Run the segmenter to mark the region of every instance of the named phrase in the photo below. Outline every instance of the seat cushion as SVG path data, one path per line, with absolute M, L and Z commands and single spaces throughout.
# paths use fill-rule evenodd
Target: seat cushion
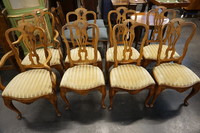
M 143 52 L 144 58 L 146 59 L 157 60 L 157 56 L 159 45 L 157 44 L 151 44 L 149 45 L 144 47 Z M 164 59 L 165 57 L 165 52 L 168 46 L 167 45 L 163 45 L 162 48 L 161 55 L 161 59 Z M 178 53 L 176 52 L 175 51 L 174 58 L 179 58 L 180 57 Z M 169 55 L 171 54 L 170 52 Z
M 98 67 L 90 65 L 80 65 L 67 69 L 63 76 L 61 80 L 60 87 L 64 87 L 73 89 L 78 90 L 86 90 L 94 88 L 100 86 L 105 85 L 105 83 L 103 73 Z
M 115 87 L 124 89 L 129 90 L 137 90 L 142 89 L 149 86 L 150 85 L 154 85 L 155 83 L 153 79 L 146 69 L 142 68 L 144 67 L 133 65 L 121 65 L 117 67 L 112 69 L 110 73 L 110 81 L 111 87 Z
M 99 41 L 107 41 L 108 40 L 108 36 L 107 29 L 105 28 L 99 28 Z M 90 39 L 94 36 L 92 36 L 93 31 L 92 33 L 92 28 L 90 28 L 87 30 L 88 36 Z
M 200 81 L 199 77 L 193 72 L 188 68 L 186 66 L 174 63 L 164 63 L 157 66 L 153 69 L 153 72 L 156 80 L 159 85 L 164 85 L 174 87 L 189 87 Z
M 106 53 L 106 61 L 113 62 L 114 62 L 114 47 L 111 47 L 110 49 L 109 47 Z M 117 46 L 117 57 L 118 61 L 121 61 L 123 58 L 123 54 L 124 46 Z M 131 59 L 135 59 L 139 58 L 140 53 L 134 48 L 132 46 L 132 53 L 133 53 L 131 57 Z
M 50 66 L 54 65 L 58 65 L 61 64 L 60 59 L 60 57 L 61 59 L 60 54 L 58 49 L 50 48 L 49 48 L 52 54 L 52 57 L 50 61 Z M 40 48 L 42 49 L 37 49 L 36 51 L 39 56 L 40 60 L 39 61 L 40 63 L 44 63 L 46 60 L 45 56 L 44 49 Z M 31 61 L 29 59 L 29 55 L 28 53 L 22 61 L 22 65 L 30 65 L 31 63 Z M 34 61 L 36 64 L 36 59 Z
M 75 48 L 71 50 L 70 49 L 71 55 L 72 60 L 78 60 L 79 59 L 78 52 L 79 48 Z M 92 60 L 94 57 L 94 48 L 90 47 L 86 47 L 86 49 L 88 52 L 88 59 Z M 97 61 L 102 61 L 102 59 L 99 51 L 97 51 Z M 69 61 L 68 54 L 65 59 L 65 63 L 66 61 L 68 64 Z
M 49 71 L 48 71 L 44 69 L 34 69 L 32 70 L 26 71 L 19 74 L 12 79 L 8 84 L 2 93 L 2 96 L 10 97 L 15 98 L 24 98 L 22 99 L 31 98 L 36 98 L 41 96 L 48 95 L 53 93 L 52 88 L 52 84 Z M 55 78 L 55 75 L 54 76 Z
M 105 28 L 105 25 L 103 19 L 96 19 L 96 23 L 99 28 Z M 94 20 L 88 20 L 88 23 L 94 23 Z

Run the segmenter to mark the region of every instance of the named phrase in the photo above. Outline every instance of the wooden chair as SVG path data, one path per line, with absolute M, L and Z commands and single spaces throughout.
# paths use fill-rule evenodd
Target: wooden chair
M 196 26 L 194 23 L 190 22 L 185 22 L 183 19 L 177 18 L 172 20 L 171 19 L 170 23 L 162 27 L 162 33 L 166 29 L 165 35 L 161 34 L 161 38 L 163 38 L 160 44 L 159 45 L 157 61 L 157 65 L 153 70 L 153 74 L 157 83 L 155 92 L 154 97 L 151 104 L 152 107 L 154 103 L 159 94 L 164 90 L 168 88 L 173 89 L 181 93 L 189 89 L 189 88 L 193 88 L 190 94 L 186 97 L 184 101 L 184 105 L 188 105 L 188 99 L 190 98 L 197 93 L 200 89 L 200 78 L 193 72 L 188 68 L 185 66 L 181 64 L 186 54 L 188 47 L 189 44 L 196 30 Z M 184 27 L 186 27 L 189 29 L 182 39 L 181 44 L 183 44 L 183 39 L 185 39 L 185 42 L 182 53 L 179 57 L 175 56 L 176 52 L 176 47 L 177 43 L 181 36 L 182 36 Z M 167 44 L 167 48 L 164 56 L 163 58 L 162 51 L 162 47 Z M 170 61 L 172 62 L 168 63 L 166 63 Z
M 60 46 L 60 42 L 57 39 L 59 35 L 58 31 L 55 28 L 55 22 L 53 14 L 49 12 L 41 10 L 42 9 L 38 9 L 34 10 L 32 11 L 34 12 L 25 14 L 22 17 L 22 22 L 28 22 L 34 24 L 34 25 L 42 27 L 46 32 L 48 39 L 47 43 L 48 47 L 52 53 L 52 57 L 50 61 L 50 66 L 58 70 L 61 76 L 62 74 L 63 76 L 63 68 L 64 66 L 63 61 L 63 57 Z M 22 63 L 23 65 L 27 65 L 30 64 L 29 55 L 28 53 L 24 59 L 23 59 Z M 38 49 L 37 52 L 39 56 L 44 56 L 44 54 L 43 49 Z
M 2 58 L 0 62 L 0 66 L 1 68 L 9 57 L 14 56 L 22 72 L 18 74 L 10 81 L 6 87 L 1 84 L 0 86 L 2 91 L 2 97 L 6 106 L 18 114 L 17 119 L 23 118 L 21 112 L 13 105 L 12 101 L 14 100 L 22 103 L 29 104 L 41 98 L 44 98 L 50 101 L 50 102 L 54 107 L 58 116 L 60 116 L 60 112 L 58 111 L 57 104 L 57 97 L 55 92 L 56 90 L 56 77 L 49 66 L 50 60 L 52 55 L 49 49 L 47 49 L 47 38 L 44 30 L 38 27 L 32 26 L 30 24 L 26 24 L 19 27 L 8 29 L 5 33 L 6 38 L 12 50 L 5 54 Z M 30 60 L 30 64 L 26 65 L 22 65 L 22 61 L 19 56 L 19 51 L 18 47 L 22 41 L 29 52 L 28 56 Z M 40 58 L 42 57 L 37 54 L 37 46 L 43 47 L 44 57 Z M 16 40 L 12 41 L 13 40 L 10 36 L 10 34 L 14 34 L 16 33 L 20 33 L 20 36 Z
M 147 98 L 146 97 L 145 106 L 149 107 L 148 101 L 153 94 L 154 92 L 154 87 L 155 83 L 153 79 L 146 69 L 140 66 L 142 58 L 143 48 L 143 46 L 147 38 L 148 32 L 148 27 L 146 24 L 138 23 L 133 20 L 127 19 L 129 20 L 125 20 L 122 24 L 118 24 L 114 26 L 112 34 L 113 38 L 114 50 L 114 67 L 110 72 L 110 88 L 109 92 L 110 104 L 109 109 L 111 110 L 112 108 L 114 95 L 119 91 L 125 91 L 131 94 L 135 94 L 145 89 L 149 89 L 149 94 Z M 145 33 L 143 37 L 142 42 L 140 49 L 140 53 L 138 58 L 131 58 L 135 51 L 132 48 L 132 44 L 134 40 L 136 35 L 135 30 L 138 27 L 142 27 L 145 29 Z M 122 60 L 118 60 L 118 53 L 119 55 L 118 48 L 118 37 L 119 39 L 118 33 L 119 29 L 123 34 L 119 37 L 122 38 L 123 43 L 122 48 L 123 56 Z
M 115 10 L 111 10 L 108 14 L 108 18 L 109 34 L 109 38 L 110 46 L 107 50 L 106 55 L 106 70 L 108 70 L 114 63 L 114 45 L 112 33 L 113 29 L 113 26 L 117 25 L 115 24 L 120 24 L 124 21 L 130 17 L 130 15 L 136 14 L 135 15 L 135 20 L 137 19 L 137 15 L 135 10 L 129 10 L 128 8 L 124 7 L 119 7 Z M 124 43 L 122 41 L 121 41 L 116 42 L 121 46 L 118 46 L 118 58 L 120 61 L 123 57 L 123 46 L 120 45 Z M 132 59 L 135 59 L 139 57 L 139 52 L 133 47 L 132 46 L 133 54 Z M 123 32 L 119 32 L 118 35 L 119 36 L 123 34 Z
M 105 27 L 103 19 L 97 19 L 96 14 L 94 11 L 88 11 L 87 9 L 83 8 L 77 8 L 76 10 L 72 12 L 68 12 L 66 16 L 66 20 L 68 24 L 71 23 L 73 23 L 73 21 L 70 21 L 71 16 L 72 17 L 76 17 L 76 20 L 84 20 L 89 22 L 87 23 L 92 23 L 97 24 L 97 25 L 99 28 L 99 42 L 103 42 L 105 47 L 106 47 L 107 50 L 107 40 L 108 42 L 107 28 Z M 93 37 L 92 36 L 92 30 L 93 30 L 92 28 L 88 28 L 88 30 L 87 30 L 89 38 Z M 93 19 L 88 20 L 88 17 L 93 17 Z M 67 31 L 65 31 L 67 36 L 67 32 L 69 35 L 69 32 Z
M 101 104 L 102 108 L 105 108 L 105 104 L 104 102 L 106 94 L 105 83 L 103 73 L 100 68 L 96 66 L 98 62 L 98 54 L 97 47 L 99 30 L 97 26 L 94 24 L 90 24 L 83 20 L 78 20 L 76 21 L 75 21 L 71 24 L 67 24 L 63 26 L 62 30 L 63 34 L 62 35 L 63 39 L 66 44 L 68 57 L 70 65 L 70 69 L 69 67 L 65 72 L 64 75 L 61 80 L 60 87 L 60 94 L 62 98 L 66 103 L 68 108 L 70 107 L 69 103 L 66 97 L 66 93 L 71 91 L 76 92 L 80 94 L 85 94 L 89 92 L 89 91 L 98 90 L 102 93 L 102 97 Z M 71 51 L 70 48 L 69 43 L 65 35 L 65 31 L 66 29 L 70 30 L 71 33 L 74 28 L 75 30 L 76 35 L 71 34 L 71 42 L 73 43 L 73 45 L 77 46 L 76 51 L 75 53 L 73 48 Z M 87 29 L 88 27 L 92 27 L 94 29 L 93 38 L 92 40 L 88 38 Z
M 151 31 L 150 32 L 148 39 L 144 48 L 144 55 L 143 66 L 145 67 L 152 62 L 156 62 L 157 60 L 157 52 L 159 47 L 160 37 L 162 26 L 170 21 L 170 20 L 175 18 L 176 16 L 176 11 L 172 9 L 166 9 L 165 7 L 161 6 L 160 6 L 156 8 L 151 10 L 147 13 L 147 25 L 149 25 Z M 167 48 L 167 46 L 163 46 L 162 49 L 162 55 L 163 57 Z M 177 53 L 174 55 L 178 57 L 179 56 Z M 169 17 L 166 17 L 166 13 L 167 15 Z M 153 16 L 154 18 L 151 17 Z

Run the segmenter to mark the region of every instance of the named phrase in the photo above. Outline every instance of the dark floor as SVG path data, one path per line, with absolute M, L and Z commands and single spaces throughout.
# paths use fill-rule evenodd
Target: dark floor
M 200 92 L 189 100 L 190 105 L 188 107 L 182 106 L 183 100 L 189 93 L 191 91 L 187 91 L 182 94 L 172 90 L 165 90 L 158 98 L 155 104 L 155 107 L 151 109 L 145 108 L 143 105 L 147 94 L 147 90 L 135 95 L 131 95 L 126 93 L 120 93 L 115 96 L 114 101 L 113 110 L 108 112 L 108 109 L 101 109 L 100 104 L 101 96 L 99 92 L 93 92 L 88 95 L 83 96 L 73 93 L 69 93 L 67 96 L 72 106 L 71 111 L 65 111 L 64 107 L 64 103 L 61 99 L 57 91 L 59 108 L 62 113 L 62 117 L 56 117 L 54 109 L 50 103 L 46 100 L 41 99 L 30 105 L 26 105 L 15 102 L 13 103 L 19 108 L 22 113 L 24 118 L 20 120 L 16 120 L 16 114 L 12 111 L 5 107 L 1 96 L 0 99 L 0 133 L 22 133 L 43 132 L 84 133 L 128 133 L 126 132 L 133 133 L 200 133 Z M 183 63 L 196 73 L 199 77 L 200 75 L 200 28 L 200 21 L 196 18 L 187 18 L 186 21 L 192 21 L 197 24 L 197 31 L 191 43 L 186 57 Z M 18 73 L 14 70 L 10 71 L 0 71 L 1 76 L 4 84 L 6 84 Z M 109 104 L 109 99 L 107 94 L 106 101 L 107 108 Z M 151 66 L 147 69 L 151 71 L 152 67 Z M 181 49 L 181 42 L 179 46 Z M 186 30 L 185 34 L 187 34 Z

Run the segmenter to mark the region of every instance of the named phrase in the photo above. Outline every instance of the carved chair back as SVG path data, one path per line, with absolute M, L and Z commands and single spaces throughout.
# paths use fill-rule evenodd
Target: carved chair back
M 55 20 L 54 16 L 51 12 L 45 11 L 41 9 L 36 9 L 34 10 L 30 13 L 24 14 L 22 17 L 22 22 L 25 23 L 23 22 L 28 22 L 37 26 L 42 27 L 45 31 L 47 35 L 48 46 L 51 46 L 55 48 L 59 48 L 60 46 L 60 44 L 58 40 L 56 39 L 59 35 L 57 31 L 56 29 L 55 31 Z
M 173 61 L 177 63 L 181 64 L 186 54 L 188 47 L 189 44 L 194 35 L 196 30 L 196 26 L 194 23 L 190 22 L 184 22 L 186 21 L 180 18 L 174 18 L 176 19 L 172 19 L 169 23 L 164 25 L 161 30 L 162 34 L 160 34 L 160 36 L 162 39 L 160 42 L 158 52 L 157 60 L 157 65 L 158 65 L 163 62 L 168 62 Z M 176 53 L 176 47 L 178 40 L 179 42 L 180 37 L 183 38 L 182 35 L 184 35 L 184 40 L 185 40 L 182 53 L 179 58 L 175 58 L 174 54 Z M 161 56 L 161 52 L 163 44 L 168 46 L 165 53 L 165 57 L 164 58 L 160 58 Z M 187 29 L 187 34 L 184 33 L 184 29 L 186 28 L 191 29 L 188 31 Z M 183 43 L 183 40 L 181 40 L 181 43 Z
M 170 20 L 176 17 L 176 11 L 172 9 L 167 9 L 167 8 L 162 6 L 158 6 L 157 8 L 150 10 L 147 14 L 146 24 L 150 26 L 153 26 L 153 29 L 151 34 L 147 42 L 147 46 L 150 43 L 158 43 L 160 39 L 159 36 L 160 38 L 159 33 L 160 35 L 161 31 L 162 26 Z M 152 23 L 151 25 L 150 22 L 150 21 L 154 21 Z M 153 20 L 152 19 L 151 17 L 153 17 Z
M 108 14 L 108 18 L 109 34 L 109 38 L 111 48 L 113 45 L 112 35 L 113 27 L 114 25 L 123 23 L 123 21 L 128 20 L 126 19 L 130 18 L 131 15 L 135 15 L 135 20 L 137 20 L 137 15 L 135 10 L 129 10 L 128 8 L 124 7 L 119 7 L 115 10 L 111 10 Z
M 147 38 L 148 34 L 149 27 L 145 24 L 136 22 L 136 21 L 130 19 L 126 19 L 122 24 L 118 24 L 113 27 L 112 38 L 113 36 L 114 48 L 114 66 L 117 67 L 119 63 L 120 64 L 135 63 L 137 64 L 135 65 L 140 65 L 141 63 L 142 58 L 143 54 L 143 47 Z M 140 46 L 140 54 L 138 58 L 134 60 L 130 57 L 133 55 L 132 47 L 135 37 L 136 37 L 135 28 L 137 28 L 139 27 L 143 29 L 144 29 L 144 36 L 142 36 L 142 42 Z M 118 59 L 117 61 L 117 53 L 118 55 L 117 48 L 118 44 L 122 44 L 123 48 L 123 59 L 119 61 Z
M 49 63 L 50 60 L 52 55 L 51 56 L 51 52 L 47 49 L 47 37 L 45 31 L 40 27 L 35 26 L 29 23 L 22 23 L 21 25 L 15 28 L 11 28 L 6 31 L 5 34 L 6 39 L 13 52 L 15 56 L 15 58 L 22 72 L 28 69 L 35 68 L 44 68 L 48 70 L 50 70 Z M 22 65 L 22 61 L 20 58 L 19 46 L 22 42 L 28 51 L 30 53 L 28 54 L 30 62 L 32 62 L 28 65 Z M 43 63 L 39 62 L 40 58 L 36 51 L 37 48 L 39 48 L 41 47 L 44 49 L 45 57 L 41 57 L 43 58 L 45 59 L 45 62 Z M 17 35 L 13 41 L 13 39 L 12 35 L 16 35 L 16 33 L 20 34 L 18 37 Z
M 96 65 L 97 61 L 97 47 L 99 35 L 99 29 L 96 24 L 91 24 L 86 21 L 82 20 L 77 20 L 73 22 L 74 23 L 64 25 L 62 29 L 62 37 L 66 45 L 68 57 L 69 57 L 70 66 L 74 66 L 76 64 L 92 64 Z M 70 41 L 74 47 L 78 47 L 78 60 L 72 60 L 70 46 L 68 41 Z M 94 50 L 94 57 L 93 59 L 89 59 L 88 56 L 87 46 L 88 47 L 92 47 Z M 93 28 L 92 33 L 92 38 L 89 38 L 88 36 L 87 29 L 89 28 Z M 67 39 L 64 31 L 69 29 L 70 33 L 70 40 Z M 90 54 L 92 54 L 91 52 Z
M 89 16 L 93 18 L 94 22 L 95 25 L 96 23 L 96 17 L 97 19 L 96 14 L 94 11 L 88 11 L 87 9 L 83 8 L 78 8 L 74 11 L 68 12 L 66 16 L 66 19 L 67 23 L 70 23 L 70 18 L 72 17 L 76 17 L 75 21 L 76 20 L 83 20 L 87 21 Z

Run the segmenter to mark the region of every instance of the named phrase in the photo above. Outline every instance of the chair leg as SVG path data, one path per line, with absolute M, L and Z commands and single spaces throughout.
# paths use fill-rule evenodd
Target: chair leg
M 4 103 L 8 108 L 12 110 L 18 114 L 17 119 L 21 119 L 22 117 L 22 115 L 20 111 L 13 105 L 12 100 L 8 99 L 4 97 L 3 96 Z
M 193 96 L 199 92 L 200 88 L 200 84 L 196 85 L 195 85 L 190 93 L 184 100 L 184 105 L 187 106 L 189 105 L 188 100 L 189 99 Z
M 102 98 L 101 102 L 101 106 L 104 110 L 106 108 L 105 103 L 106 91 L 106 87 L 104 86 L 101 87 Z
M 102 61 L 99 61 L 98 63 L 98 67 L 102 70 L 103 70 L 102 63 Z
M 150 99 L 154 94 L 154 86 L 150 88 L 149 87 L 149 92 L 147 97 L 145 101 L 145 107 L 153 107 L 152 104 L 148 104 Z
M 161 86 L 156 85 L 154 94 L 151 104 L 148 106 L 153 107 L 154 105 L 155 101 L 161 92 L 162 91 Z
M 113 88 L 110 88 L 109 93 L 109 99 L 110 101 L 109 110 L 112 110 L 113 106 L 113 98 L 116 92 Z
M 63 66 L 61 65 L 56 65 L 55 67 L 58 71 L 59 72 L 61 77 L 62 77 L 64 73 L 63 70 Z
M 56 94 L 53 94 L 48 97 L 47 98 L 54 107 L 56 112 L 57 116 L 61 116 L 61 114 L 59 110 L 58 111 L 57 102 L 57 98 Z
M 142 65 L 145 69 L 151 62 L 151 60 L 147 60 L 145 58 L 142 62 Z
M 67 105 L 65 109 L 66 110 L 70 109 L 70 104 L 67 98 L 66 97 L 67 90 L 66 89 L 62 89 L 61 87 L 60 92 L 60 94 L 61 98 L 65 101 L 66 105 Z

